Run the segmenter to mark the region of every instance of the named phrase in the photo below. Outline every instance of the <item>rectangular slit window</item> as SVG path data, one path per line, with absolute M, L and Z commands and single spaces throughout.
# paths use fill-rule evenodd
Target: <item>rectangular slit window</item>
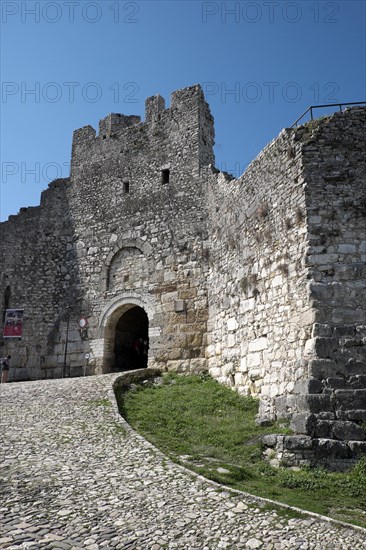
M 162 183 L 165 184 L 169 183 L 170 174 L 170 170 L 168 169 L 164 169 L 161 171 L 162 177 Z
M 123 184 L 123 192 L 126 194 L 130 193 L 129 192 L 129 181 L 124 181 Z

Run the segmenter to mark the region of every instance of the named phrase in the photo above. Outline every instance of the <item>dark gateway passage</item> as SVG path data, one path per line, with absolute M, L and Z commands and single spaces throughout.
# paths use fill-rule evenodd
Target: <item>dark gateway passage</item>
M 148 351 L 148 317 L 146 313 L 141 307 L 135 306 L 130 309 L 121 316 L 116 326 L 114 351 L 115 355 L 115 363 L 113 371 L 117 372 L 147 367 Z

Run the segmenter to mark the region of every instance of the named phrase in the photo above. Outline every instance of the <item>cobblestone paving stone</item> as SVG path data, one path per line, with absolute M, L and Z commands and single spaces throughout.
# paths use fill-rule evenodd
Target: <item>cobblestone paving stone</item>
M 270 510 L 262 510 L 259 499 L 226 491 L 207 481 L 190 474 L 168 460 L 141 437 L 130 429 L 124 430 L 124 421 L 120 420 L 111 388 L 116 375 L 17 383 L 0 386 L 1 408 L 1 452 L 0 549 L 22 548 L 72 550 L 83 548 L 90 550 L 159 550 L 164 548 L 184 550 L 239 549 L 366 549 L 366 531 L 336 525 L 318 518 L 286 519 Z

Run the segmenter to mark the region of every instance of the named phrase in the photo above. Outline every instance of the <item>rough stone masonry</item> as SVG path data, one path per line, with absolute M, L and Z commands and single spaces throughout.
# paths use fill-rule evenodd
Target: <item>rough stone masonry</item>
M 214 121 L 199 85 L 173 92 L 169 109 L 160 95 L 147 98 L 144 123 L 138 116 L 111 114 L 99 122 L 99 134 L 89 125 L 74 132 L 70 178 L 53 181 L 42 194 L 40 207 L 24 208 L 1 225 L 1 322 L 3 326 L 6 308 L 24 309 L 24 328 L 22 340 L 2 339 L 1 355 L 12 354 L 12 380 L 61 377 L 126 370 L 138 365 L 189 373 L 208 369 L 212 376 L 243 394 L 260 397 L 260 422 L 270 422 L 277 418 L 289 419 L 296 436 L 269 436 L 265 442 L 285 464 L 321 464 L 334 468 L 347 467 L 366 451 L 366 209 L 365 108 L 355 107 L 280 133 L 258 156 L 238 180 L 214 168 Z M 82 316 L 88 321 L 84 328 L 76 323 Z

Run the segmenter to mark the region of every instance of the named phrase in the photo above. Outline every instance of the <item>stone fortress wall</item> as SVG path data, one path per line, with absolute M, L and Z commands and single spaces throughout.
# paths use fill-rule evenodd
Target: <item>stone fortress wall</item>
M 209 279 L 208 365 L 213 376 L 244 394 L 258 395 L 260 399 L 260 418 L 262 422 L 280 418 L 292 420 L 290 425 L 301 437 L 272 437 L 266 441 L 286 463 L 330 463 L 337 467 L 351 463 L 358 452 L 365 452 L 366 386 L 366 200 L 365 108 L 355 108 L 307 124 L 297 129 L 286 129 L 259 154 L 239 180 L 229 180 L 225 174 L 215 174 L 212 169 L 206 169 L 210 210 L 210 237 L 211 267 Z
M 25 209 L 2 224 L 0 308 L 25 308 L 24 336 L 21 341 L 4 340 L 1 355 L 12 353 L 16 379 L 81 374 L 86 352 L 90 354 L 88 373 L 100 373 L 119 368 L 115 343 L 126 334 L 140 310 L 148 318 L 149 366 L 184 371 L 208 369 L 214 377 L 242 393 L 260 396 L 260 421 L 269 422 L 276 418 L 289 418 L 298 438 L 275 437 L 267 443 L 276 449 L 278 455 L 298 463 L 321 459 L 326 446 L 328 455 L 347 463 L 366 450 L 365 435 L 362 425 L 366 420 L 366 182 L 364 126 L 366 109 L 355 108 L 312 122 L 297 129 L 286 129 L 259 154 L 238 181 L 214 169 L 214 122 L 199 85 L 173 92 L 169 109 L 159 95 L 146 100 L 145 122 L 138 117 L 112 114 L 100 121 L 98 136 L 90 125 L 74 132 L 70 178 L 51 182 L 38 207 Z M 76 322 L 82 314 L 89 320 L 87 331 L 79 331 Z
M 50 184 L 48 189 L 42 193 L 40 206 L 21 209 L 17 216 L 10 216 L 8 221 L 1 224 L 0 234 L 1 238 L 0 252 L 1 280 L 0 305 L 1 311 L 1 334 L 3 334 L 5 308 L 24 308 L 24 335 L 22 340 L 11 340 L 1 339 L 0 356 L 12 355 L 11 379 L 23 379 L 44 377 L 45 359 L 55 334 L 62 328 L 62 309 L 68 296 L 71 282 L 75 276 L 72 259 L 74 237 L 70 220 L 67 195 L 67 180 L 56 180 Z

